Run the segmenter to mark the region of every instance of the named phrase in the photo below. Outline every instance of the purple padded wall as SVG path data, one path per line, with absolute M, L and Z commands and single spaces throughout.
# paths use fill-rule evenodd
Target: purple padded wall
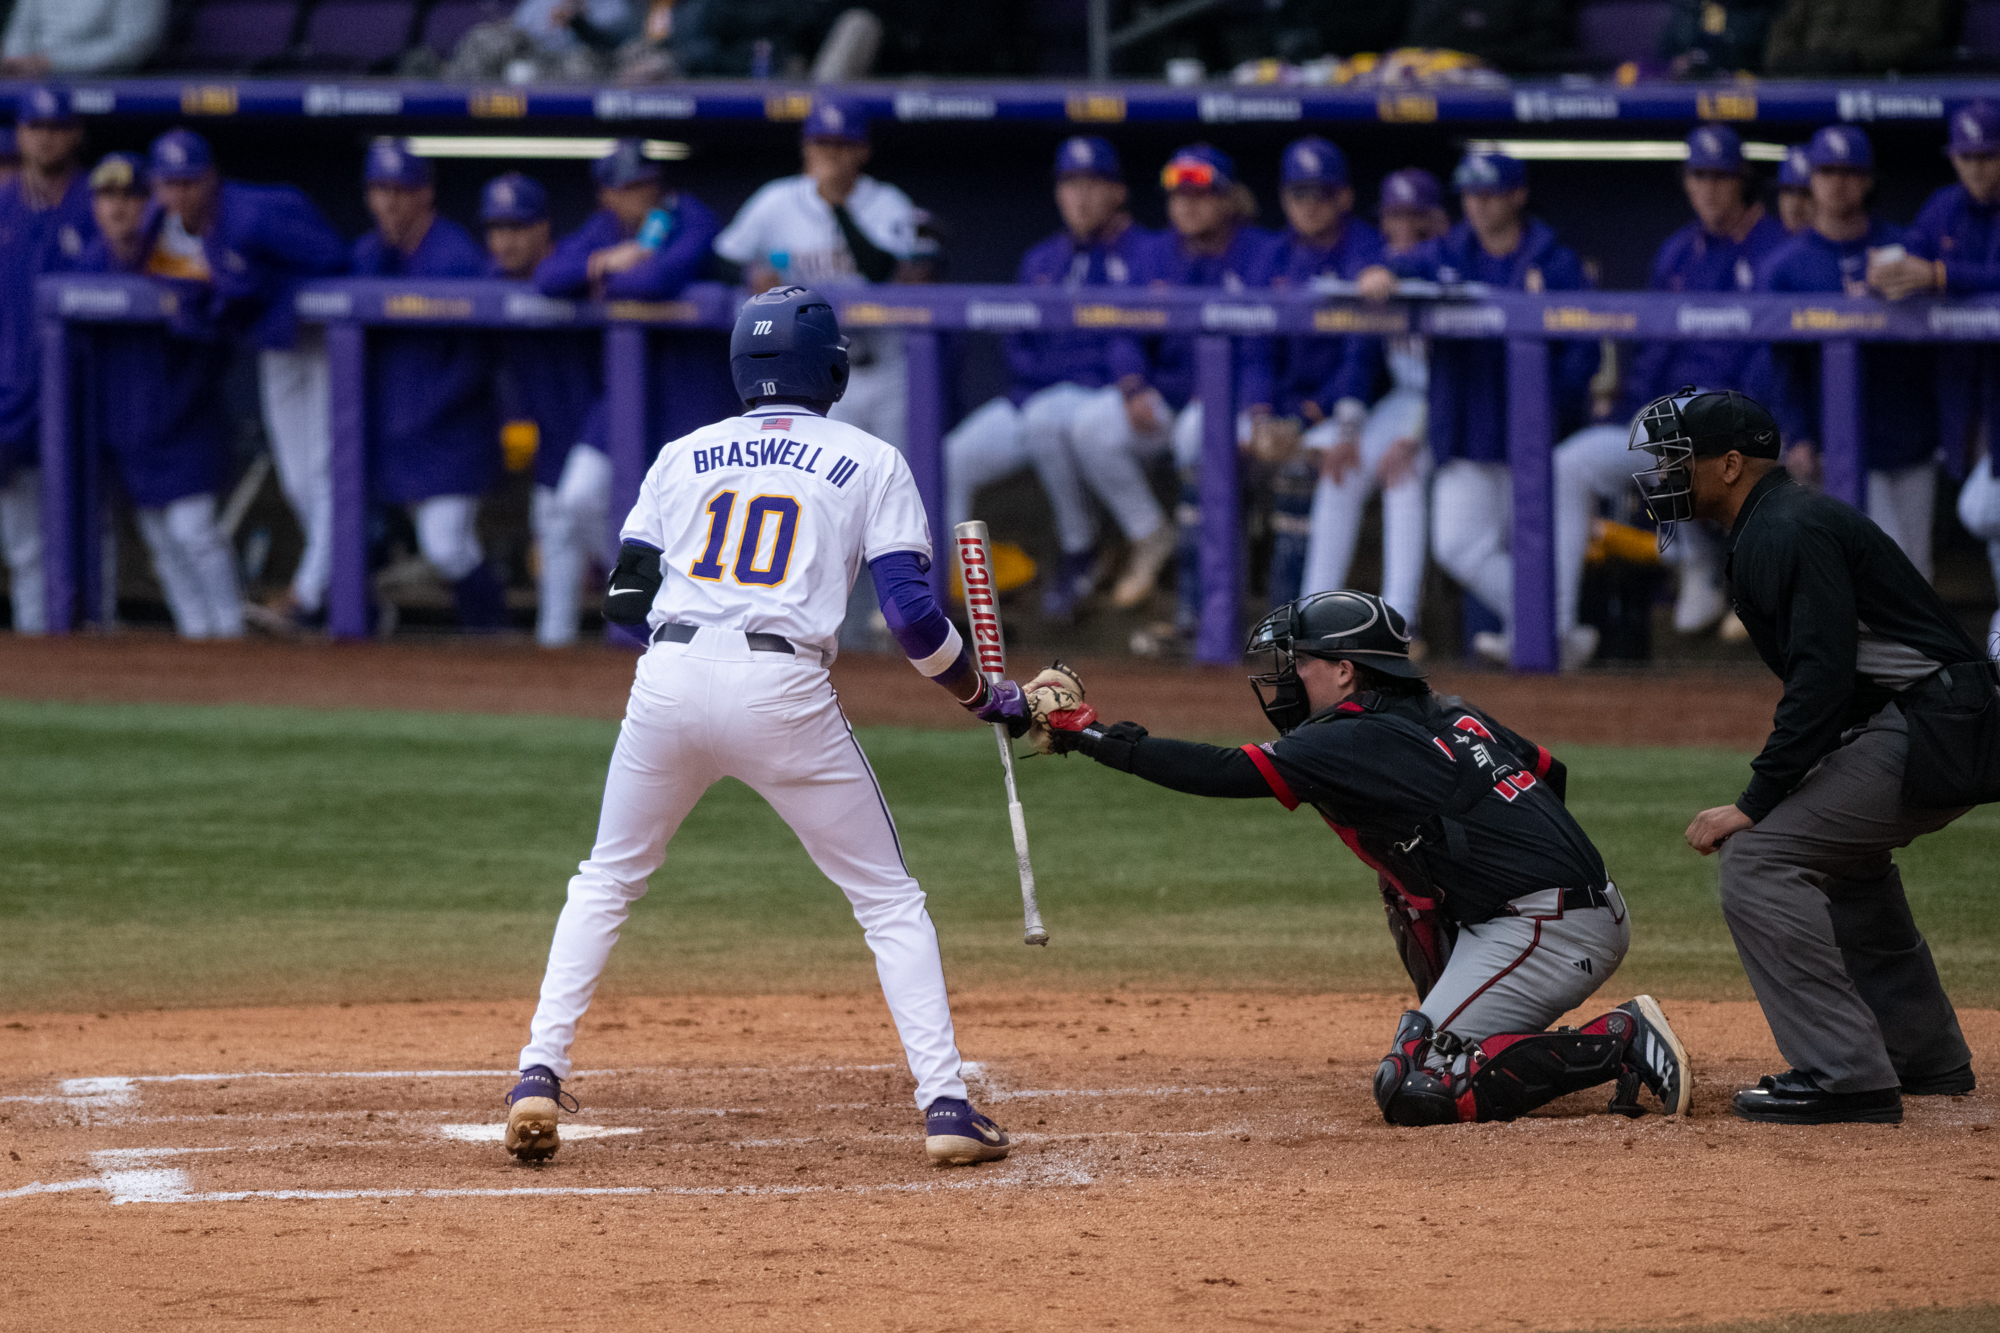
M 236 68 L 281 55 L 287 50 L 298 9 L 297 0 L 204 0 L 193 13 L 182 41 L 158 63 L 169 68 L 200 70 Z
M 415 0 L 321 0 L 309 16 L 304 43 L 309 63 L 323 67 L 362 67 L 397 56 L 407 45 L 415 15 Z

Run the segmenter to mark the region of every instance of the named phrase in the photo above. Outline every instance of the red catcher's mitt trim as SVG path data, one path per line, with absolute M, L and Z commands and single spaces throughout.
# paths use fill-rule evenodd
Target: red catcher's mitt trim
M 1274 796 L 1289 811 L 1296 810 L 1300 802 L 1276 769 L 1269 756 L 1255 743 L 1247 743 L 1239 747 L 1248 755 L 1270 787 Z

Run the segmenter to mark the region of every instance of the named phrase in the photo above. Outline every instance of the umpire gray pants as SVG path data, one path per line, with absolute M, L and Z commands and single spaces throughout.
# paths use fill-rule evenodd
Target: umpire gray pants
M 1720 848 L 1721 903 L 1726 922 L 1782 1055 L 1829 1092 L 1848 1093 L 1894 1088 L 1905 1079 L 1944 1073 L 1967 1064 L 1971 1056 L 1928 949 L 1911 914 L 1891 851 L 1951 822 L 1966 810 L 1919 810 L 1902 805 L 1901 788 L 1908 746 L 1906 722 L 1897 706 L 1889 703 L 1818 763 L 1792 793 L 1758 824 L 1729 838 Z

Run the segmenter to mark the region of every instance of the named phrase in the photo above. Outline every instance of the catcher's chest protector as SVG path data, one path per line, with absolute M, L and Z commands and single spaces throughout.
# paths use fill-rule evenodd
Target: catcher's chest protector
M 1345 824 L 1353 815 L 1314 803 L 1321 816 L 1363 862 L 1376 870 L 1390 931 L 1420 1000 L 1427 996 L 1448 963 L 1458 929 L 1427 862 L 1434 855 L 1461 862 L 1471 859 L 1461 819 L 1477 802 L 1490 796 L 1510 803 L 1536 785 L 1535 775 L 1517 766 L 1474 712 L 1433 702 L 1423 720 L 1399 718 L 1428 730 L 1431 743 L 1454 761 L 1455 787 L 1441 808 L 1425 818 Z M 1347 722 L 1393 726 L 1389 720 L 1358 701 L 1341 704 L 1321 724 Z

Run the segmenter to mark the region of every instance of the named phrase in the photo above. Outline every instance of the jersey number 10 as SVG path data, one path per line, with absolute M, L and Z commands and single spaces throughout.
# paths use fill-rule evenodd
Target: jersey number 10
M 800 510 L 799 502 L 792 497 L 764 495 L 751 499 L 744 513 L 743 527 L 733 565 L 734 580 L 743 586 L 774 587 L 785 579 L 795 540 Z M 707 581 L 720 581 L 725 569 L 723 554 L 738 496 L 736 491 L 721 491 L 706 505 L 710 520 L 704 551 L 688 572 L 692 578 Z M 763 545 L 767 518 L 777 518 L 776 535 L 770 546 L 767 562 L 760 569 L 757 558 Z

